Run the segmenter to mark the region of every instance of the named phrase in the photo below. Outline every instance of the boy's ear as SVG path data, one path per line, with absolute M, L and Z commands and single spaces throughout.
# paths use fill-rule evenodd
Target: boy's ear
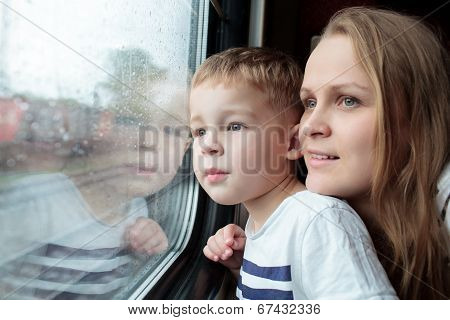
M 286 157 L 287 157 L 288 160 L 296 160 L 302 157 L 303 156 L 302 149 L 300 144 L 299 135 L 300 124 L 298 124 L 290 128 L 289 133 L 289 138 L 290 142 Z

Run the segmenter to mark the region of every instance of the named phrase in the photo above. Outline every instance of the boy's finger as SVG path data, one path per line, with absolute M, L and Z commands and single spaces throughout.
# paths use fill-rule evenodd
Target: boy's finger
M 212 253 L 218 257 L 220 259 L 225 260 L 229 258 L 233 254 L 233 250 L 224 243 L 223 238 L 221 232 L 217 232 L 215 236 L 210 237 L 208 241 L 208 246 Z
M 203 250 L 204 255 L 209 259 L 216 262 L 219 260 L 219 257 L 212 252 L 208 246 L 205 246 Z
M 217 243 L 215 236 L 212 236 L 208 239 L 207 244 L 207 245 L 210 251 L 215 255 L 220 257 L 221 256 L 223 252 L 222 251 Z
M 139 217 L 134 223 L 131 227 L 134 230 L 138 232 L 142 231 L 145 227 L 151 220 L 141 217 Z
M 230 245 L 228 245 L 225 241 L 224 234 L 224 230 L 220 228 L 214 237 L 214 239 L 219 250 L 220 250 L 222 260 L 223 259 L 225 259 L 232 255 L 232 250 L 230 249 Z
M 148 226 L 153 226 L 151 222 L 153 222 L 153 220 L 151 220 L 140 217 L 129 227 L 129 232 L 131 237 L 136 237 L 140 235 L 144 229 L 150 227 Z
M 130 228 L 129 233 L 129 240 L 131 245 L 135 248 L 139 248 L 149 241 L 151 239 L 155 237 L 155 235 L 158 235 L 158 231 L 157 226 L 151 223 L 141 222 L 137 223 Z
M 166 238 L 165 234 L 157 233 L 147 238 L 145 242 L 139 247 L 140 252 L 145 252 L 148 254 L 155 254 L 160 252 L 167 248 L 168 244 L 167 238 Z
M 151 255 L 158 254 L 167 249 L 168 245 L 167 241 L 163 241 L 165 240 L 163 238 L 161 242 L 160 240 L 159 243 L 155 246 L 149 247 L 151 248 L 146 249 L 146 253 L 149 255 Z
M 234 250 L 243 250 L 245 246 L 246 240 L 246 238 L 245 237 L 241 237 L 239 238 L 235 238 L 231 247 Z
M 224 240 L 227 245 L 231 247 L 233 246 L 235 238 L 245 238 L 245 232 L 242 228 L 235 224 L 229 224 L 223 228 L 223 236 L 225 240 Z

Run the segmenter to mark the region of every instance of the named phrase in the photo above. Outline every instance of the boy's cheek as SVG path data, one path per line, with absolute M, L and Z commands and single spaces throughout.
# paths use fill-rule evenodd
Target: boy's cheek
M 202 181 L 203 177 L 203 173 L 205 170 L 205 159 L 202 154 L 201 149 L 197 147 L 197 149 L 194 144 L 193 149 L 193 167 L 194 173 L 199 181 Z

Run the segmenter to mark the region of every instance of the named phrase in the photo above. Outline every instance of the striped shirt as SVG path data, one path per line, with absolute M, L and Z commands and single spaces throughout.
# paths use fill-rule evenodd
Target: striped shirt
M 284 200 L 269 218 L 260 230 L 254 232 L 251 217 L 247 223 L 246 230 L 247 240 L 236 294 L 239 299 L 277 300 L 304 299 L 397 299 L 396 295 L 378 259 L 368 232 L 358 215 L 344 202 L 331 197 L 323 196 L 306 191 L 302 191 Z
M 111 298 L 120 289 L 126 285 L 132 269 L 131 258 L 126 250 L 119 248 L 104 248 L 87 250 L 79 248 L 74 248 L 52 244 L 45 244 L 22 257 L 11 262 L 2 267 L 3 274 L 2 283 L 3 288 L 8 290 L 7 298 L 30 299 L 103 299 Z
M 49 174 L 45 173 L 27 176 L 9 185 L 7 189 L 0 190 L 0 238 L 5 245 L 0 247 L 0 299 L 104 299 L 113 298 L 118 291 L 125 287 L 139 263 L 138 257 L 124 248 L 124 231 L 139 217 L 146 217 L 149 212 L 144 198 L 135 198 L 127 204 L 127 214 L 122 221 L 114 225 L 107 225 L 96 219 L 76 187 L 69 178 L 59 173 Z

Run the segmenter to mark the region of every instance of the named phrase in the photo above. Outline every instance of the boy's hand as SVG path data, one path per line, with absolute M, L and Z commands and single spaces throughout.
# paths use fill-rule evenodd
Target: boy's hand
M 127 231 L 127 238 L 130 248 L 139 253 L 144 253 L 150 255 L 158 254 L 167 249 L 168 245 L 168 240 L 166 235 L 158 223 L 152 219 L 140 217 L 136 220 L 134 224 L 129 227 Z
M 243 260 L 243 255 L 246 239 L 244 230 L 237 225 L 233 224 L 230 224 L 220 229 L 214 235 L 209 238 L 207 244 L 204 248 L 203 251 L 206 257 L 211 260 L 220 263 L 231 270 L 234 275 L 237 276 Z

